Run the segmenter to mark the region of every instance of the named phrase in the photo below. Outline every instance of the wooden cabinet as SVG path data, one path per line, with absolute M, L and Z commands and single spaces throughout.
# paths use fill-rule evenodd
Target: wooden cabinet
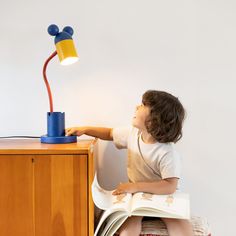
M 16 139 L 18 140 L 0 140 L 0 235 L 5 236 L 92 236 L 94 231 L 94 206 L 92 201 L 90 189 L 94 173 L 94 159 L 96 147 L 96 140 L 82 140 L 77 143 L 67 144 L 43 144 L 38 140 Z

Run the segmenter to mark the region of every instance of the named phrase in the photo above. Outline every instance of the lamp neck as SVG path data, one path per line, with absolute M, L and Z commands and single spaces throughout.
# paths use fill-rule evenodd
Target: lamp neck
M 50 108 L 50 112 L 53 112 L 53 102 L 52 95 L 51 91 L 50 86 L 47 79 L 46 72 L 47 66 L 51 59 L 55 57 L 57 55 L 57 51 L 56 51 L 54 52 L 50 55 L 50 56 L 45 62 L 43 68 L 43 76 L 45 84 L 47 89 L 49 100 Z

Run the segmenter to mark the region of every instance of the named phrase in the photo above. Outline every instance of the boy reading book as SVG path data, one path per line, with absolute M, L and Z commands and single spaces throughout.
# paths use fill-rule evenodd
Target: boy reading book
M 129 193 L 133 194 L 138 192 L 142 192 L 160 195 L 169 195 L 174 193 L 177 188 L 180 175 L 180 158 L 173 145 L 182 137 L 182 126 L 185 115 L 184 109 L 178 98 L 164 91 L 148 90 L 143 95 L 141 105 L 137 106 L 135 114 L 132 123 L 132 127 L 122 128 L 86 127 L 73 127 L 66 130 L 66 135 L 81 135 L 85 134 L 105 140 L 113 140 L 115 144 L 118 148 L 128 148 L 128 162 L 127 171 L 129 179 L 129 183 L 123 183 L 119 184 L 113 194 L 118 195 L 125 193 Z M 171 218 L 163 216 L 161 218 L 166 225 L 170 236 L 193 236 L 192 227 L 188 220 L 182 219 Z M 129 216 L 119 229 L 120 236 L 138 236 L 141 231 L 141 225 L 143 216 Z

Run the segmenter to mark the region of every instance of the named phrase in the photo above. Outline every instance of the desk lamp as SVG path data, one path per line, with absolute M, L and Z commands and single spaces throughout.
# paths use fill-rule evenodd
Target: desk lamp
M 68 65 L 73 63 L 77 61 L 78 57 L 76 52 L 72 38 L 73 33 L 73 29 L 69 26 L 65 27 L 62 32 L 59 32 L 59 27 L 53 24 L 48 27 L 48 32 L 51 36 L 55 36 L 55 41 L 56 51 L 52 53 L 50 57 L 46 61 L 43 67 L 43 76 L 46 86 L 48 94 L 50 107 L 50 112 L 47 112 L 47 135 L 41 136 L 41 143 L 53 143 L 51 144 L 59 143 L 57 144 L 77 142 L 77 136 L 65 136 L 65 112 L 54 112 L 53 107 L 53 102 L 51 90 L 47 79 L 46 72 L 47 66 L 51 59 L 58 55 L 61 65 Z

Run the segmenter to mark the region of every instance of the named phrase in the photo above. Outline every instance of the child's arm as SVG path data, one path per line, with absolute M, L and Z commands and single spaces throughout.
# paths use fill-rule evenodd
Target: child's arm
M 169 178 L 158 181 L 152 182 L 147 182 L 127 183 L 121 183 L 113 193 L 113 195 L 117 195 L 126 192 L 130 193 L 141 192 L 146 192 L 160 195 L 171 194 L 175 192 L 177 187 L 178 182 L 178 178 Z
M 107 140 L 112 141 L 113 139 L 112 128 L 100 127 L 73 127 L 71 128 L 67 128 L 66 130 L 66 134 L 67 136 L 74 135 L 80 136 L 84 134 L 98 138 L 105 140 Z

